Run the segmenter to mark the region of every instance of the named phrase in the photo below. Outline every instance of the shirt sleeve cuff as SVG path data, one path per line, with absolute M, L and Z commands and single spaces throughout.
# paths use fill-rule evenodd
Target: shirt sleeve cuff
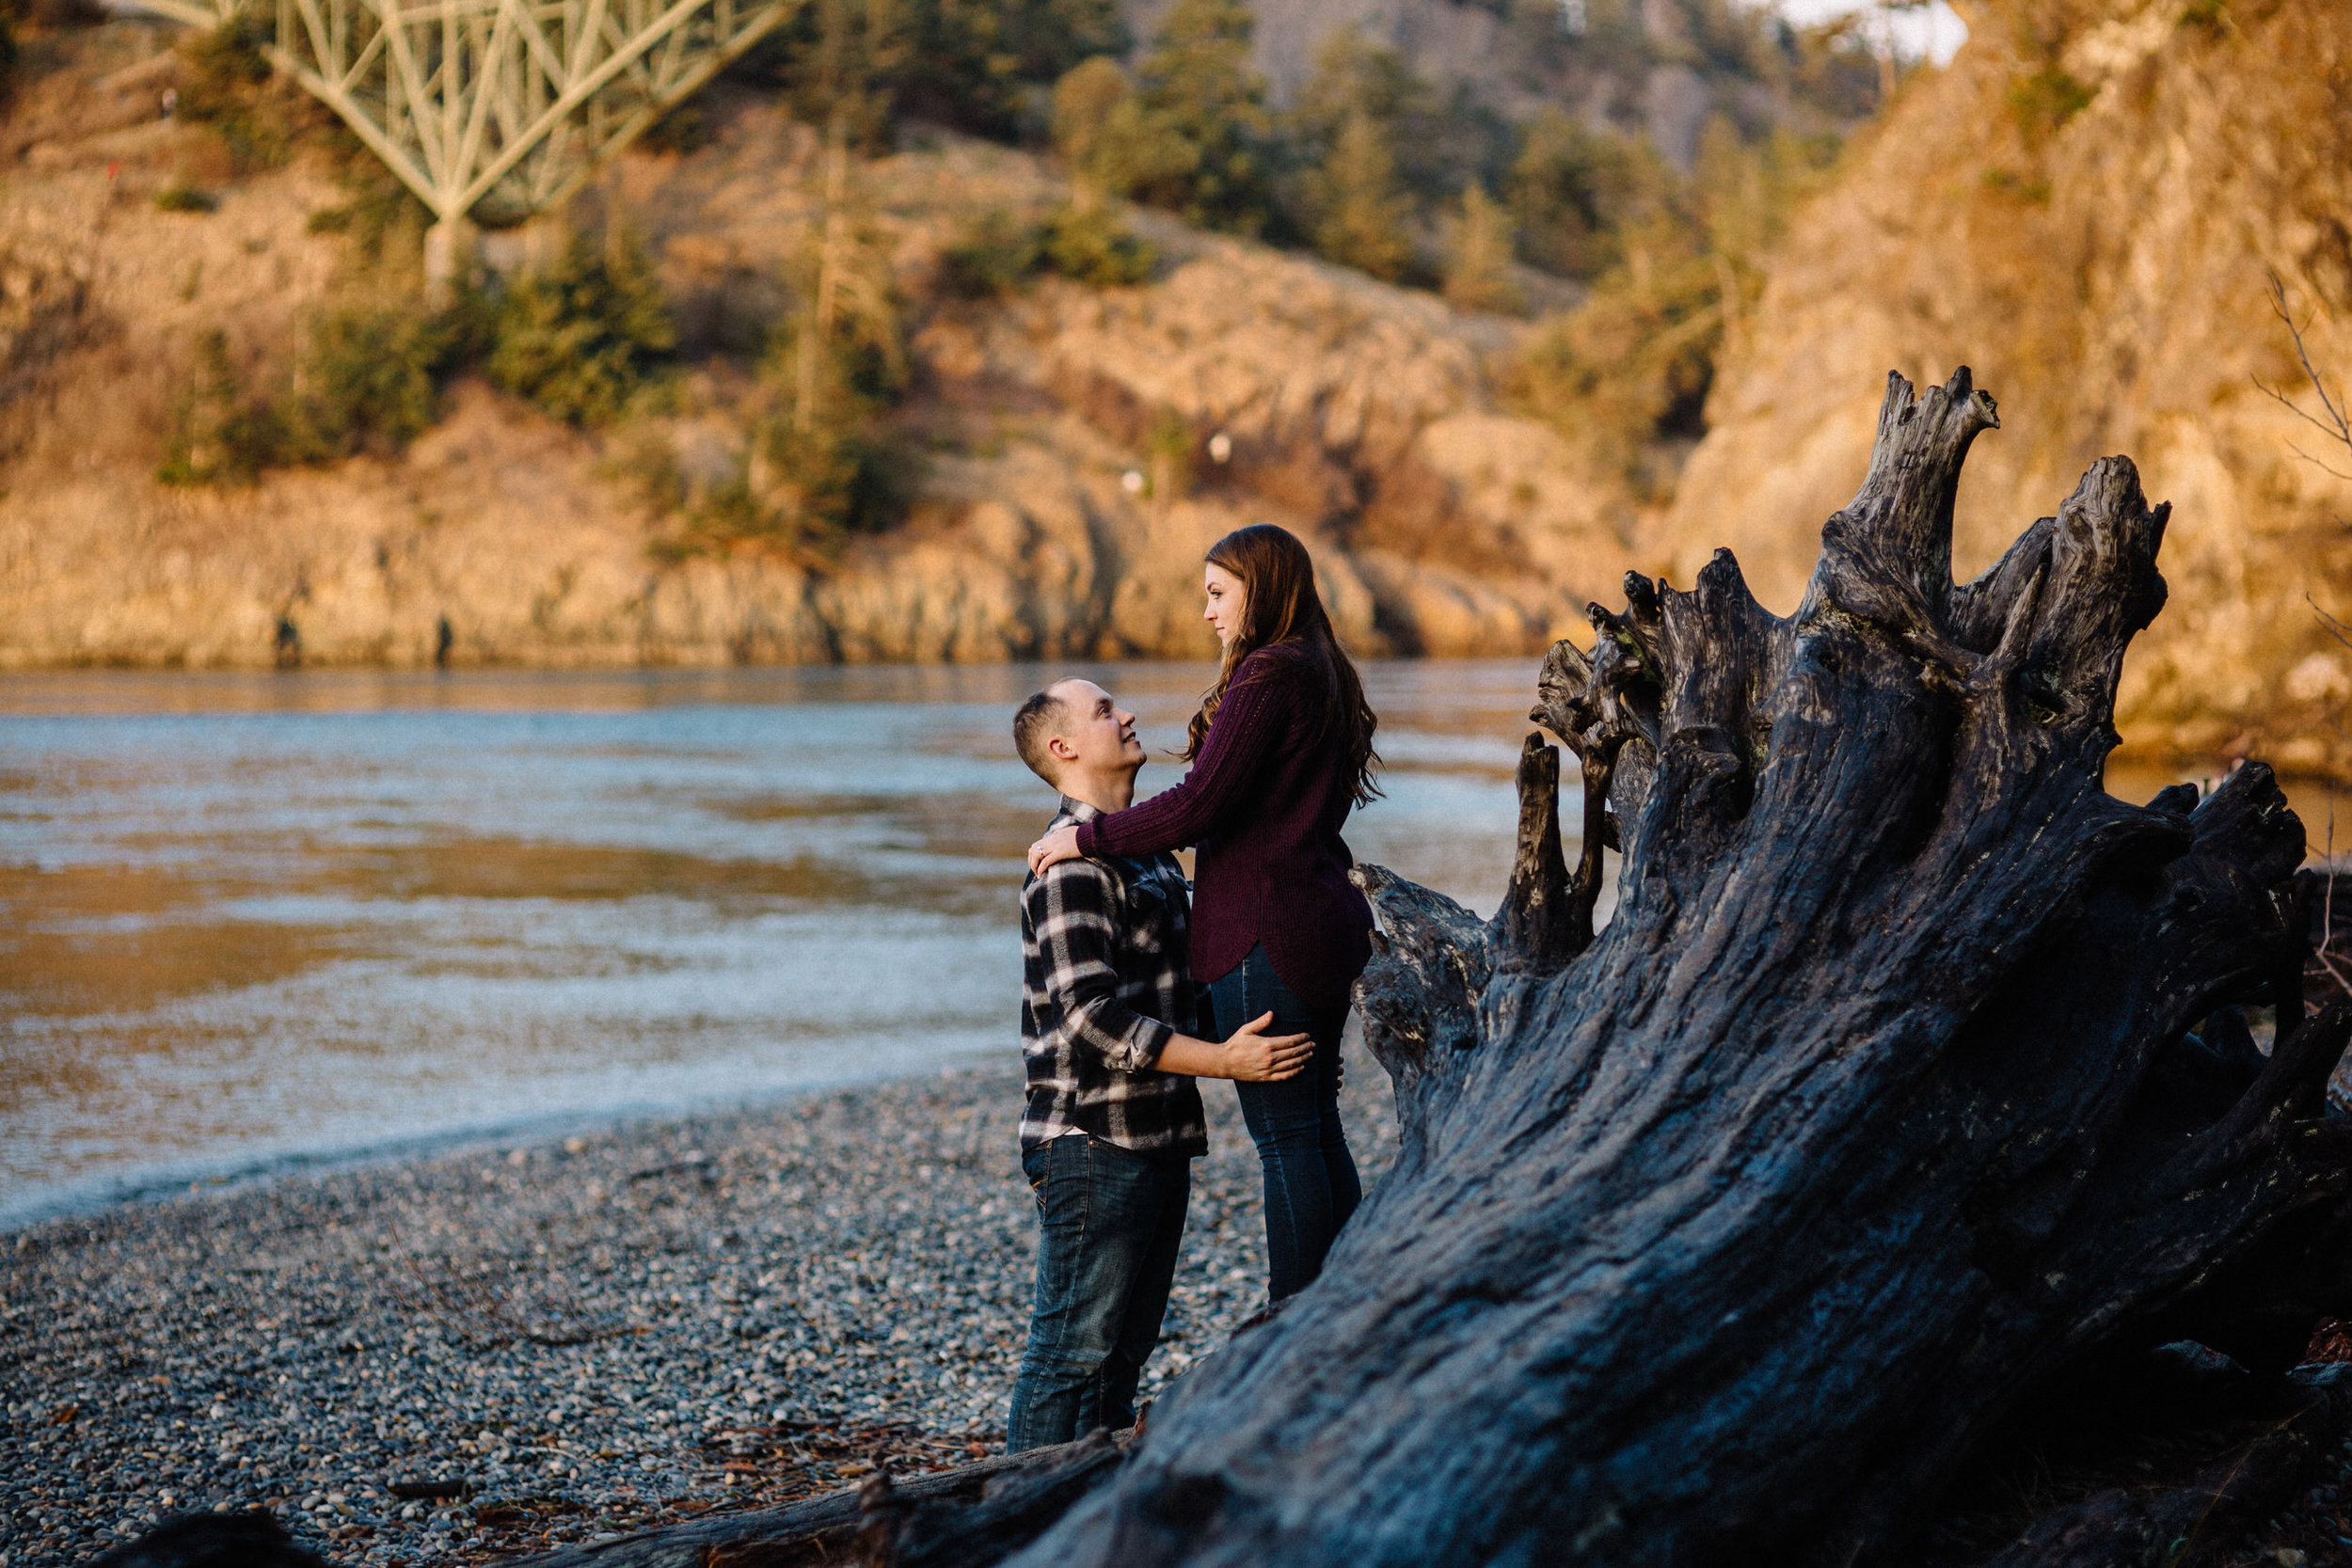
M 1144 1019 L 1133 1043 L 1134 1061 L 1130 1070 L 1157 1070 L 1159 1060 L 1167 1045 L 1176 1037 L 1177 1031 L 1159 1020 Z
M 1075 840 L 1078 851 L 1082 856 L 1092 858 L 1101 853 L 1100 836 L 1097 831 L 1100 818 L 1090 818 L 1078 825 Z

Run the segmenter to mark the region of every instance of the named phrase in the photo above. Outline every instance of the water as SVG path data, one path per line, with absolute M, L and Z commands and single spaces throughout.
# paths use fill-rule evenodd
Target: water
M 296 1159 L 754 1099 L 1016 1053 L 1020 854 L 1051 815 L 1052 795 L 1009 754 L 1009 711 L 1050 673 L 1016 667 L 593 674 L 65 674 L 0 679 L 0 1222 Z M 1533 680 L 1530 661 L 1374 666 L 1366 677 L 1384 723 L 1388 793 L 1349 828 L 1356 851 L 1491 912 L 1506 880 L 1516 809 L 1511 780 Z M 1182 773 L 1158 749 L 1177 742 L 1208 668 L 1131 665 L 1088 672 L 1134 705 L 1153 755 L 1138 791 L 1149 796 Z
M 1017 1051 L 1019 855 L 1051 814 L 1051 795 L 1009 754 L 1009 713 L 1053 671 L 1012 667 L 646 673 L 190 675 L 95 673 L 0 678 L 0 1223 L 276 1163 L 758 1099 L 983 1059 Z M 1347 830 L 1356 852 L 1491 913 L 1506 881 L 1517 809 L 1511 781 L 1533 685 L 1532 660 L 1371 665 L 1365 675 L 1382 720 L 1387 794 Z M 1178 741 L 1207 667 L 1128 665 L 1087 671 L 1135 706 L 1154 758 L 1140 781 L 1148 797 L 1182 772 L 1160 750 Z M 2112 776 L 2118 793 L 2144 800 L 2171 775 L 2145 768 Z M 2324 787 L 2299 801 L 2318 850 L 2329 804 Z

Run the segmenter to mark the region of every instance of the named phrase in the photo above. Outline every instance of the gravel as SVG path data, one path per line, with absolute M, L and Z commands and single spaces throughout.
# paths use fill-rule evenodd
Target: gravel
M 597 1134 L 208 1189 L 0 1234 L 0 1565 L 82 1561 L 176 1513 L 266 1507 L 310 1548 L 343 1564 L 464 1563 L 852 1485 L 879 1465 L 901 1474 L 961 1463 L 997 1449 L 1025 1325 L 1035 1243 L 1034 1209 L 1016 1164 L 1017 1071 L 989 1069 L 839 1092 L 752 1112 L 620 1126 Z M 1181 1275 L 1145 1393 L 1218 1345 L 1263 1300 L 1264 1270 L 1257 1164 L 1229 1088 L 1206 1085 L 1214 1153 L 1199 1164 Z M 2236 1568 L 2352 1563 L 2352 1448 L 2336 1448 L 2289 1506 L 2204 1560 Z M 1358 1050 L 1344 1095 L 1347 1125 L 1368 1179 L 1390 1165 L 1396 1147 L 1386 1080 Z
M 280 1178 L 36 1225 L 0 1240 L 0 1565 L 85 1560 L 177 1513 L 265 1507 L 329 1560 L 379 1565 L 469 1560 L 850 1485 L 879 1463 L 901 1471 L 957 1464 L 997 1449 L 1028 1311 L 1035 1242 L 1034 1207 L 1017 1166 L 1018 1070 L 993 1068 L 825 1095 L 761 1110 L 618 1127 L 596 1135 Z M 1257 1164 L 1229 1088 L 1209 1085 L 1213 1155 L 1199 1164 L 1182 1270 L 1146 1394 L 1217 1345 L 1263 1302 L 1265 1280 Z M 1386 1080 L 1358 1050 L 1345 1093 L 1350 1132 L 1368 1178 L 1388 1167 L 1395 1147 Z

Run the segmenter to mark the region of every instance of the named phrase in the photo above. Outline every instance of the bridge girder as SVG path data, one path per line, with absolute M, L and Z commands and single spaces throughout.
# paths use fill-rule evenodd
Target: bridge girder
M 144 8 L 199 27 L 230 24 L 249 6 L 272 23 L 263 47 L 271 62 L 335 111 L 451 231 L 471 218 L 516 222 L 560 203 L 597 166 L 806 2 L 801 0 L 139 0 Z

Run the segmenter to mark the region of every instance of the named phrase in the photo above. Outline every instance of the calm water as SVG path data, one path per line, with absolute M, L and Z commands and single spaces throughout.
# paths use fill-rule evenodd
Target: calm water
M 1047 673 L 1019 667 L 598 674 L 72 674 L 0 680 L 0 1222 L 276 1162 L 764 1097 L 1012 1053 L 1017 1048 L 1019 854 L 1050 815 L 1051 797 L 1008 752 L 1009 712 Z M 1372 666 L 1389 792 L 1348 829 L 1356 851 L 1491 913 L 1506 880 L 1516 807 L 1511 779 L 1532 689 L 1533 660 Z M 1140 781 L 1146 796 L 1180 776 L 1156 749 L 1177 742 L 1207 667 L 1133 665 L 1089 671 L 1136 707 L 1155 758 Z M 2113 781 L 2118 792 L 2144 800 L 2165 777 L 2146 771 Z M 2318 849 L 2328 801 L 2298 798 Z
M 600 674 L 57 675 L 0 678 L 0 1220 L 295 1157 L 398 1147 L 409 1141 L 743 1100 L 1011 1053 L 1017 1049 L 1019 854 L 1051 814 L 1051 795 L 1009 754 L 1008 715 L 1043 673 L 1000 667 Z M 1512 784 L 1533 662 L 1387 665 L 1367 672 L 1383 720 L 1388 795 L 1350 827 L 1355 850 L 1490 912 L 1502 894 L 1516 810 Z M 1091 672 L 1136 707 L 1155 758 L 1140 780 L 1146 796 L 1181 775 L 1156 750 L 1178 741 L 1207 666 L 1126 666 Z

